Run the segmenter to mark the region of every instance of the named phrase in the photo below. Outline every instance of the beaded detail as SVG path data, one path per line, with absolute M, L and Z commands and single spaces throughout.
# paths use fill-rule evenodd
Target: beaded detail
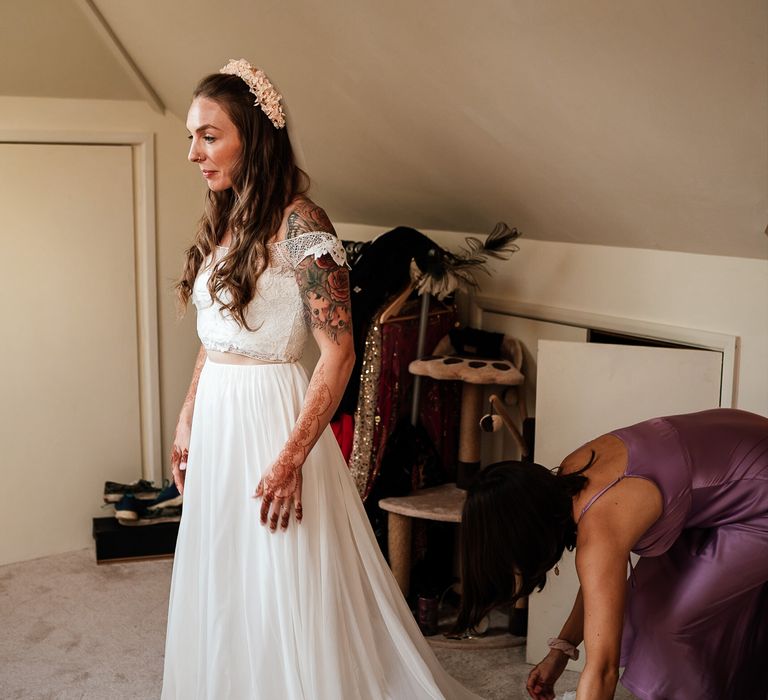
M 381 325 L 374 322 L 368 332 L 365 342 L 360 385 L 359 398 L 354 417 L 355 426 L 352 450 L 349 461 L 349 468 L 360 496 L 364 500 L 368 494 L 371 468 L 374 462 L 374 434 L 377 423 L 377 407 L 381 367 L 382 331 Z M 384 304 L 375 315 L 377 319 L 388 304 Z

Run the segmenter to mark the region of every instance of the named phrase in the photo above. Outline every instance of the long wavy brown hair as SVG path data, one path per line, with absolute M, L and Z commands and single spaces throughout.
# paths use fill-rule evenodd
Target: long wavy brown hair
M 222 305 L 242 327 L 251 330 L 246 321 L 245 311 L 256 291 L 258 278 L 269 264 L 268 242 L 278 231 L 286 207 L 298 196 L 306 193 L 309 187 L 309 176 L 298 167 L 286 128 L 277 129 L 259 107 L 254 105 L 253 98 L 245 82 L 237 76 L 213 74 L 202 79 L 193 92 L 193 99 L 201 97 L 216 101 L 227 114 L 238 130 L 243 148 L 232 174 L 232 188 L 219 192 L 207 191 L 203 212 L 193 243 L 186 251 L 182 275 L 174 284 L 181 316 L 185 312 L 198 271 L 205 258 L 213 252 L 228 229 L 232 235 L 228 251 L 211 275 L 207 286 L 212 298 Z

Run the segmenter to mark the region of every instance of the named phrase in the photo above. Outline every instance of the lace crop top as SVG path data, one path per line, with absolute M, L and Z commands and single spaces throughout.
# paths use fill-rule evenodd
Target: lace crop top
M 292 362 L 300 359 L 309 333 L 299 287 L 294 270 L 304 258 L 312 255 L 317 258 L 329 253 L 338 265 L 346 265 L 346 255 L 343 245 L 335 235 L 324 232 L 308 232 L 292 238 L 268 244 L 270 252 L 270 264 L 259 277 L 256 292 L 245 312 L 245 317 L 253 332 L 241 327 L 221 304 L 213 301 L 207 287 L 214 265 L 220 261 L 227 249 L 218 246 L 215 255 L 210 255 L 203 261 L 193 286 L 192 300 L 197 310 L 197 331 L 201 342 L 207 350 L 236 353 L 267 361 Z M 228 293 L 225 289 L 219 294 L 225 302 L 229 302 Z

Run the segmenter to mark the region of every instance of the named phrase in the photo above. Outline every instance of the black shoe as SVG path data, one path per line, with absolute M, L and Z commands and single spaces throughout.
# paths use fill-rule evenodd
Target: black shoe
M 125 519 L 119 518 L 118 521 L 121 525 L 132 526 L 139 526 L 152 525 L 161 523 L 180 522 L 182 510 L 182 507 L 159 507 L 157 508 L 147 508 L 138 513 L 135 519 Z
M 106 481 L 104 487 L 104 501 L 108 503 L 117 503 L 125 496 L 129 494 L 143 500 L 155 500 L 162 490 L 155 486 L 153 482 L 142 479 L 136 481 L 128 484 L 126 484 L 110 481 Z
M 164 507 L 172 507 L 181 506 L 183 502 L 183 498 L 176 486 L 175 482 L 172 481 L 159 493 L 155 499 L 147 504 L 147 507 L 153 509 Z
M 140 499 L 132 494 L 127 494 L 121 498 L 115 505 L 115 517 L 120 521 L 136 521 L 148 508 L 148 504 L 152 502 L 145 499 Z

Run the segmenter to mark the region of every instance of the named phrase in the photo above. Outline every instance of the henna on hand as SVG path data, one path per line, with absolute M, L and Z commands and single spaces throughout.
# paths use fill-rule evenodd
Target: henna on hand
M 289 521 L 290 513 L 290 503 L 283 503 L 280 510 L 282 514 L 281 525 L 281 529 L 286 529 L 288 525 Z
M 207 352 L 202 345 L 197 356 L 190 385 L 182 406 L 181 414 L 188 413 L 191 417 L 194 407 L 195 399 L 201 372 L 207 358 Z
M 273 465 L 271 471 L 263 478 L 263 488 L 270 497 L 285 498 L 292 494 L 296 487 L 298 471 L 303 464 L 306 454 L 299 446 L 289 441 Z
M 314 373 L 307 392 L 309 399 L 303 408 L 291 437 L 286 444 L 268 474 L 263 481 L 266 492 L 282 498 L 291 495 L 296 487 L 297 475 L 321 431 L 322 419 L 332 406 L 332 394 L 324 378 L 325 368 L 320 364 Z
M 261 522 L 266 525 L 269 519 L 270 528 L 275 530 L 279 516 L 276 509 L 272 508 L 274 502 L 288 500 L 287 508 L 282 515 L 284 530 L 287 525 L 290 514 L 290 500 L 299 488 L 303 464 L 325 425 L 324 419 L 333 407 L 333 396 L 325 378 L 325 367 L 319 363 L 314 373 L 307 392 L 308 399 L 303 408 L 290 438 L 267 474 L 261 479 L 255 497 L 262 497 Z M 298 500 L 295 504 L 296 520 L 301 523 L 303 515 L 302 503 Z M 270 508 L 273 512 L 270 518 Z
M 171 473 L 175 484 L 180 494 L 183 494 L 186 467 L 188 459 L 188 448 L 181 449 L 174 443 L 171 453 Z

